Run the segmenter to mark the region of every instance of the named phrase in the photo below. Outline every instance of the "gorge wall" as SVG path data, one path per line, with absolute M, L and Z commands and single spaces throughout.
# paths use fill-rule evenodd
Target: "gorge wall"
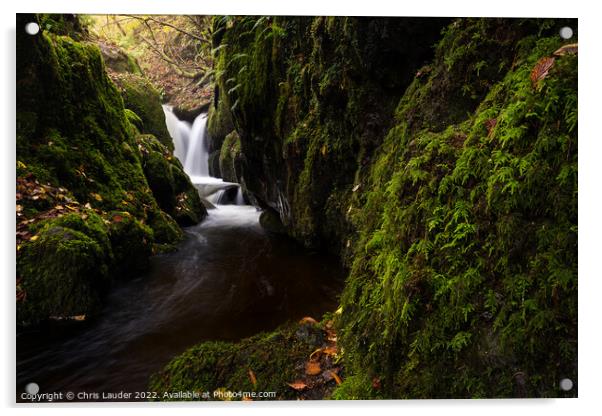
M 218 17 L 214 18 L 215 90 L 209 122 L 213 150 L 225 176 L 243 184 L 251 198 L 278 214 L 287 233 L 306 245 L 337 252 L 350 270 L 341 302 L 342 312 L 337 322 L 347 375 L 333 396 L 338 398 L 501 397 L 576 395 L 559 391 L 558 381 L 565 376 L 577 380 L 577 60 L 576 51 L 556 51 L 565 43 L 557 33 L 564 23 L 576 28 L 576 21 L 521 19 L 419 19 L 296 17 Z

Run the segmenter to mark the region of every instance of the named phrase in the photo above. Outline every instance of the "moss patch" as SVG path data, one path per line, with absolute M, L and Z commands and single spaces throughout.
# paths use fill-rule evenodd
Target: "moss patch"
M 310 354 L 323 345 L 326 335 L 322 329 L 309 323 L 284 325 L 272 332 L 259 334 L 236 343 L 224 342 L 207 342 L 196 345 L 174 359 L 159 373 L 153 376 L 149 385 L 149 390 L 158 392 L 160 400 L 170 400 L 163 394 L 184 391 L 211 392 L 210 400 L 221 400 L 218 393 L 239 392 L 276 392 L 276 397 L 262 399 L 274 400 L 308 398 L 303 393 L 292 388 L 289 384 L 303 376 L 306 363 Z M 335 383 L 332 379 L 327 383 L 330 391 Z M 249 373 L 251 370 L 256 380 L 255 384 Z M 239 396 L 233 400 L 242 400 Z

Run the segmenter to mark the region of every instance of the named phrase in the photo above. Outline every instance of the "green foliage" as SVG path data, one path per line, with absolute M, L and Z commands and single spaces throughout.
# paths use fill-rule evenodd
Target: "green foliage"
M 407 397 L 496 397 L 560 395 L 558 380 L 565 376 L 576 380 L 577 124 L 576 56 L 558 57 L 549 75 L 534 88 L 529 73 L 540 58 L 551 55 L 562 43 L 556 32 L 563 21 L 528 19 L 457 19 L 445 28 L 434 50 L 434 61 L 416 71 L 429 56 L 415 40 L 434 42 L 435 37 L 419 36 L 415 22 L 347 18 L 282 18 L 228 17 L 214 20 L 222 47 L 217 53 L 216 80 L 223 111 L 229 112 L 240 138 L 246 186 L 259 198 L 278 209 L 287 231 L 307 245 L 322 245 L 340 253 L 352 267 L 342 299 L 343 313 L 338 325 L 350 376 L 336 392 L 336 398 Z M 264 36 L 275 25 L 284 28 L 283 36 Z M 375 391 L 370 380 L 382 379 L 382 389 Z M 403 56 L 403 62 L 391 62 L 391 56 Z M 421 20 L 421 31 L 430 26 Z M 431 20 L 433 29 L 442 23 Z
M 566 376 L 576 379 L 577 277 L 577 147 L 576 124 L 577 65 L 575 56 L 559 57 L 553 70 L 537 90 L 532 87 L 529 73 L 539 58 L 550 54 L 560 45 L 557 36 L 536 39 L 530 49 L 511 57 L 516 65 L 492 83 L 472 116 L 468 101 L 464 120 L 442 129 L 436 125 L 423 129 L 415 116 L 438 106 L 421 101 L 441 88 L 435 84 L 439 66 L 450 72 L 468 53 L 474 63 L 491 39 L 480 36 L 496 26 L 478 21 L 476 27 L 452 25 L 439 45 L 431 76 L 410 86 L 397 109 L 397 125 L 386 137 L 368 179 L 365 205 L 355 219 L 360 235 L 351 272 L 342 299 L 343 313 L 340 323 L 341 341 L 354 378 L 367 371 L 383 379 L 386 397 L 428 398 L 465 397 L 559 396 L 558 380 Z M 526 374 L 524 384 L 516 378 L 518 374 Z
M 22 279 L 21 288 L 26 294 L 25 298 L 17 304 L 17 323 L 26 325 L 35 324 L 52 317 L 67 317 L 97 313 L 101 306 L 100 295 L 107 286 L 110 280 L 108 272 L 113 260 L 111 248 L 108 243 L 107 231 L 99 217 L 90 211 L 90 221 L 85 222 L 78 216 L 74 214 L 48 222 L 39 229 L 35 240 L 23 246 L 17 259 L 17 275 Z
M 296 392 L 286 384 L 293 382 L 298 376 L 298 368 L 304 368 L 304 364 L 310 355 L 319 345 L 313 342 L 312 337 L 303 337 L 299 325 L 289 324 L 281 327 L 272 332 L 262 333 L 236 343 L 224 342 L 205 342 L 194 346 L 172 360 L 163 370 L 152 377 L 149 386 L 149 390 L 158 392 L 161 399 L 164 392 L 188 391 L 213 392 L 219 389 L 234 392 L 243 391 L 267 391 L 276 392 L 276 399 L 296 399 Z M 257 381 L 254 386 L 249 376 L 249 370 L 253 371 Z M 308 328 L 310 332 L 319 330 Z
M 125 72 L 126 73 L 115 74 L 113 78 L 120 90 L 126 108 L 134 112 L 139 117 L 142 122 L 142 126 L 140 132 L 154 135 L 161 143 L 169 149 L 173 151 L 173 142 L 166 128 L 164 112 L 161 106 L 161 101 L 159 93 L 149 81 L 141 75 Z
M 19 32 L 17 61 L 20 68 L 17 78 L 17 175 L 61 189 L 62 200 L 23 198 L 23 216 L 33 222 L 29 229 L 38 236 L 24 243 L 17 254 L 17 275 L 24 298 L 17 303 L 19 325 L 37 324 L 53 316 L 93 315 L 99 311 L 104 291 L 114 278 L 133 275 L 145 268 L 151 253 L 171 249 L 183 234 L 170 215 L 161 211 L 150 188 L 142 165 L 146 155 L 136 138 L 148 127 L 148 120 L 125 108 L 120 93 L 107 76 L 98 46 L 73 40 L 70 36 L 58 36 L 47 30 L 35 37 Z M 166 162 L 173 179 L 173 217 L 185 224 L 197 223 L 205 215 L 198 194 L 169 150 L 151 135 L 145 143 L 153 142 L 153 152 Z M 146 99 L 160 112 L 161 124 L 163 115 L 158 97 L 147 92 Z M 55 212 L 49 211 L 58 203 L 65 205 Z M 75 213 L 63 215 L 67 209 Z M 19 15 L 18 20 L 28 16 Z

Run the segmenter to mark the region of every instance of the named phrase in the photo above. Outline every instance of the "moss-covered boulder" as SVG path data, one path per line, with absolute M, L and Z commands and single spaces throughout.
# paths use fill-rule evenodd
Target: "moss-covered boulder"
M 169 149 L 173 151 L 173 143 L 166 126 L 165 121 L 165 116 L 161 104 L 160 94 L 150 81 L 143 76 L 139 74 L 127 72 L 112 74 L 112 79 L 118 87 L 123 98 L 125 107 L 136 113 L 142 121 L 143 126 L 140 132 L 154 135 L 159 141 Z
M 109 229 L 109 236 L 116 263 L 114 275 L 117 279 L 125 278 L 147 269 L 149 262 L 149 258 L 152 253 L 152 246 L 154 239 L 153 231 L 148 225 L 144 224 L 127 212 L 123 211 L 113 211 L 108 213 Z
M 240 182 L 241 165 L 242 159 L 240 137 L 236 131 L 231 131 L 225 138 L 221 148 L 219 159 L 219 165 L 221 176 L 225 181 L 233 182 L 237 183 Z
M 74 214 L 40 225 L 36 233 L 28 244 L 23 245 L 17 257 L 18 292 L 20 299 L 17 303 L 17 320 L 19 324 L 29 325 L 39 323 L 52 317 L 61 318 L 83 315 L 95 315 L 101 307 L 101 294 L 108 287 L 111 278 L 109 272 L 114 260 L 105 225 L 95 213 L 88 213 L 90 221 L 86 221 Z
M 326 336 L 322 329 L 309 323 L 284 325 L 272 332 L 262 333 L 236 343 L 226 342 L 207 342 L 196 345 L 174 359 L 160 372 L 154 375 L 150 380 L 149 389 L 158 393 L 161 400 L 184 400 L 177 397 L 171 398 L 164 393 L 172 394 L 182 391 L 210 392 L 210 398 L 199 397 L 200 400 L 241 400 L 241 396 L 228 397 L 229 392 L 274 392 L 276 396 L 263 398 L 259 397 L 253 400 L 272 400 L 295 399 L 302 397 L 301 388 L 297 391 L 289 385 L 305 376 L 305 366 L 311 354 L 323 346 Z M 330 391 L 336 383 L 331 377 L 328 383 L 320 380 L 322 395 L 325 390 Z
M 137 274 L 148 264 L 148 256 L 173 244 L 181 238 L 181 233 L 167 214 L 162 212 L 150 188 L 142 166 L 142 158 L 136 137 L 155 122 L 158 127 L 164 121 L 157 91 L 150 90 L 149 102 L 155 106 L 140 118 L 134 111 L 125 109 L 122 96 L 109 77 L 98 46 L 85 40 L 81 32 L 71 32 L 69 24 L 57 25 L 57 30 L 44 30 L 36 36 L 31 36 L 22 31 L 17 32 L 17 64 L 20 69 L 17 74 L 17 224 L 18 324 L 23 325 L 41 322 L 51 316 L 94 314 L 102 300 L 103 288 L 114 278 Z M 179 176 L 173 191 L 174 209 L 180 205 L 186 213 L 184 223 L 199 222 L 202 208 L 192 185 L 186 188 Z M 37 20 L 41 25 L 45 22 L 71 22 L 70 18 L 21 14 L 17 16 L 18 25 Z M 135 92 L 148 93 L 146 84 L 136 84 Z M 178 203 L 188 191 L 187 202 Z M 162 145 L 165 158 L 172 157 Z M 73 299 L 67 299 L 71 292 Z
M 162 245 L 162 249 L 170 248 L 170 245 L 181 240 L 183 236 L 183 232 L 174 219 L 163 211 L 159 210 L 149 216 L 149 220 L 148 225 L 152 228 L 155 243 Z
M 195 225 L 207 215 L 206 210 L 200 199 L 198 192 L 184 172 L 180 162 L 169 150 L 152 135 L 138 135 L 137 139 L 142 158 L 142 165 L 150 187 L 160 207 L 177 221 L 181 225 Z
M 104 62 L 110 71 L 118 73 L 130 73 L 143 76 L 143 73 L 136 59 L 127 53 L 122 49 L 115 45 L 99 41 L 98 45 L 102 54 Z

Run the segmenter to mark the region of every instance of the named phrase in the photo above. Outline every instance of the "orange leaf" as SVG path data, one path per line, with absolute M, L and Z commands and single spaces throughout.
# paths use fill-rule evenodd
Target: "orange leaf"
M 122 220 L 123 222 L 123 217 L 119 215 L 114 215 L 112 218 L 113 221 L 117 223 L 121 222 Z
M 288 385 L 295 390 L 300 391 L 301 391 L 308 387 L 307 386 L 303 381 L 299 380 L 298 380 L 291 383 L 287 383 L 287 385 Z
M 314 318 L 310 317 L 304 317 L 298 322 L 301 324 L 308 323 L 313 324 L 317 324 L 317 322 Z
M 252 382 L 253 386 L 256 386 L 257 382 L 256 376 L 255 376 L 254 372 L 250 369 L 249 368 L 248 373 L 249 377 L 251 382 Z
M 335 373 L 337 372 L 331 371 L 330 372 L 330 373 L 335 381 L 337 385 L 340 385 L 342 382 L 341 378 Z
M 319 362 L 315 361 L 308 361 L 306 364 L 305 369 L 305 373 L 308 375 L 316 375 L 320 373 L 321 373 L 321 368 Z
M 330 346 L 328 347 L 320 348 L 314 351 L 310 354 L 309 359 L 311 360 L 315 357 L 313 356 L 318 356 L 318 357 L 323 354 L 326 355 L 334 356 L 338 353 L 336 347 L 332 347 Z
M 553 66 L 556 58 L 550 57 L 542 57 L 536 64 L 531 73 L 530 78 L 534 87 L 536 87 L 539 81 L 543 79 L 548 75 L 549 71 Z

